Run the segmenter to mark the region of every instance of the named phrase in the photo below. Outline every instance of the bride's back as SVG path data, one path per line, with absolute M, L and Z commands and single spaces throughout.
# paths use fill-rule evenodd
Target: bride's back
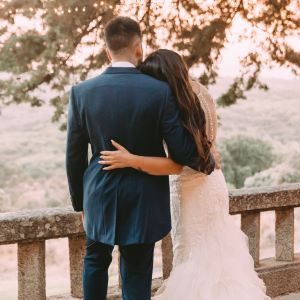
M 200 102 L 205 115 L 206 123 L 206 134 L 208 139 L 211 143 L 211 152 L 215 158 L 216 164 L 216 168 L 219 169 L 221 168 L 221 158 L 216 146 L 216 142 L 218 126 L 218 119 L 215 102 L 206 87 L 196 81 L 190 81 L 194 92 L 197 96 Z
M 216 106 L 214 101 L 212 97 L 206 88 L 201 84 L 195 81 L 191 81 L 193 90 L 198 97 L 199 100 L 204 111 L 206 120 L 206 133 L 209 140 L 213 145 L 216 141 L 217 133 L 218 121 L 217 117 Z

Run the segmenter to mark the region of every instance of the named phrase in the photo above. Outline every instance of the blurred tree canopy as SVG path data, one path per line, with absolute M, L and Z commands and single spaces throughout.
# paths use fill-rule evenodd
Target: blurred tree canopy
M 226 180 L 232 187 L 239 188 L 243 188 L 246 179 L 262 171 L 270 168 L 275 158 L 271 145 L 259 139 L 245 136 L 238 135 L 227 139 L 222 142 L 220 146 L 220 150 L 222 158 L 222 167 Z
M 218 74 L 218 68 L 222 50 L 232 38 L 251 41 L 249 50 L 240 61 L 241 69 L 239 76 L 234 79 L 228 90 L 224 92 L 218 100 L 219 105 L 233 105 L 238 99 L 245 98 L 245 91 L 255 87 L 263 89 L 267 88 L 258 78 L 263 67 L 284 66 L 289 68 L 298 76 L 300 65 L 300 54 L 291 45 L 289 38 L 299 36 L 300 30 L 300 2 L 296 0 L 209 0 L 205 1 L 187 0 L 166 1 L 152 0 L 137 1 L 125 0 L 107 0 L 103 1 L 89 0 L 9 0 L 0 2 L 0 72 L 5 72 L 6 76 L 0 80 L 0 104 L 6 104 L 27 102 L 34 106 L 41 106 L 45 101 L 45 96 L 39 91 L 46 87 L 52 91 L 48 96 L 56 110 L 52 120 L 63 122 L 68 100 L 67 96 L 70 85 L 86 78 L 91 72 L 99 69 L 107 63 L 102 35 L 103 27 L 108 20 L 119 14 L 135 17 L 141 23 L 147 53 L 160 47 L 172 48 L 184 55 L 188 66 L 201 69 L 200 81 L 205 85 L 214 84 Z M 237 17 L 248 24 L 243 34 L 233 38 L 231 29 Z

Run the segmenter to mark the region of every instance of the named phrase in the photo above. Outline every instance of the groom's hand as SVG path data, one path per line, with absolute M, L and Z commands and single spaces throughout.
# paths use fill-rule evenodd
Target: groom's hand
M 84 211 L 82 211 L 81 215 L 82 219 L 82 223 L 84 223 Z
M 98 163 L 104 166 L 102 170 L 111 170 L 123 168 L 132 167 L 132 159 L 134 156 L 124 147 L 113 140 L 111 140 L 112 144 L 116 149 L 117 150 L 111 151 L 101 151 L 100 154 L 101 154 L 100 159 L 101 159 Z

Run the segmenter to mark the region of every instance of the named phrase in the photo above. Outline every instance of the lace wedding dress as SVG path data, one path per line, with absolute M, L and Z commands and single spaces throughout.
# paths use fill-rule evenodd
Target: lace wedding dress
M 174 251 L 173 268 L 169 279 L 165 281 L 162 287 L 157 293 L 153 300 L 271 300 L 265 293 L 265 285 L 254 270 L 254 263 L 248 248 L 248 240 L 245 234 L 237 227 L 229 213 L 229 200 L 227 186 L 222 171 L 217 168 L 211 175 L 207 176 L 185 167 L 180 175 L 171 177 L 171 199 L 173 251 Z M 200 86 L 199 97 L 207 119 L 207 136 L 215 143 L 217 128 L 217 119 L 214 101 L 204 87 Z

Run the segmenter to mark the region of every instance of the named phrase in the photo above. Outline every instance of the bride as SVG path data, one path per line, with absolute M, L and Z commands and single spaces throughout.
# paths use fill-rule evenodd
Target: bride
M 216 147 L 217 125 L 217 117 L 215 104 L 205 87 L 198 83 L 189 79 L 188 70 L 181 56 L 172 51 L 161 49 L 149 55 L 140 67 L 141 71 L 160 80 L 168 82 L 173 92 L 180 110 L 183 125 L 195 139 L 200 157 L 207 158 L 210 152 L 214 155 L 216 162 L 216 168 L 212 174 L 208 176 L 177 164 L 170 158 L 148 157 L 138 156 L 130 153 L 115 141 L 112 142 L 117 151 L 102 151 L 99 163 L 105 166 L 104 170 L 109 170 L 128 167 L 137 169 L 153 175 L 170 175 L 172 227 L 173 253 L 174 251 L 173 269 L 169 277 L 153 299 L 162 300 L 270 300 L 265 291 L 265 285 L 255 272 L 253 260 L 249 253 L 247 237 L 234 223 L 229 214 L 229 201 L 228 192 L 223 174 L 220 168 L 220 160 Z

